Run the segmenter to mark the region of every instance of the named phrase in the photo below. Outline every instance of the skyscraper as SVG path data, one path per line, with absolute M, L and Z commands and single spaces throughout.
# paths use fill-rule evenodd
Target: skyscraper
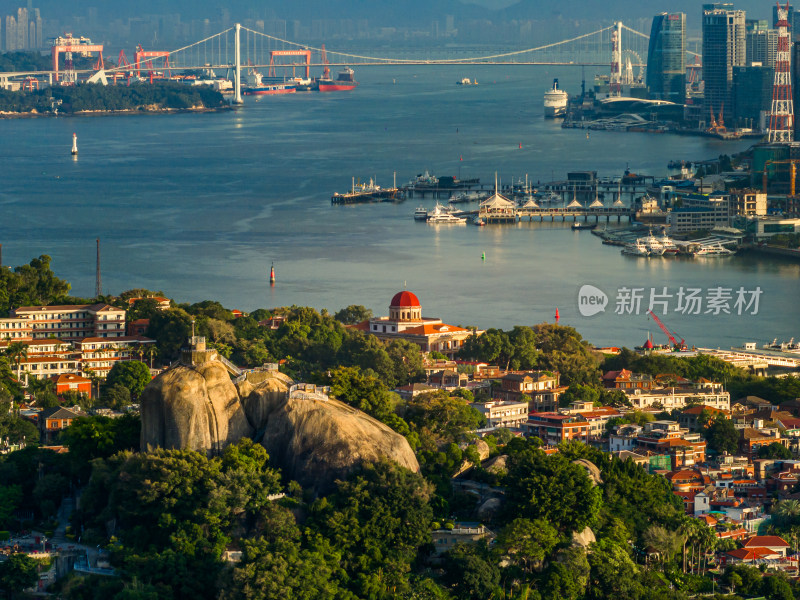
M 682 104 L 685 98 L 686 61 L 685 42 L 685 13 L 663 13 L 654 17 L 652 24 L 648 51 L 646 83 L 652 98 L 671 101 Z
M 767 20 L 755 20 L 747 19 L 745 23 L 746 35 L 746 65 L 750 66 L 754 63 L 758 63 L 765 67 L 774 68 L 775 58 L 777 50 L 778 36 L 778 31 L 775 29 L 769 29 Z
M 746 62 L 745 23 L 745 11 L 733 10 L 733 5 L 729 3 L 703 4 L 702 37 L 703 72 L 704 88 L 704 103 L 703 118 L 710 120 L 712 112 L 716 119 L 726 105 L 730 111 L 732 105 L 732 78 L 734 66 L 744 66 Z

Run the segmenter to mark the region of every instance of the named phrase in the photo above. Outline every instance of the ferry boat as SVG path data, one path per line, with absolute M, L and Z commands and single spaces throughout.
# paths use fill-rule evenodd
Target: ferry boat
M 621 252 L 624 254 L 634 256 L 646 257 L 650 256 L 650 251 L 644 243 L 641 237 L 634 242 L 631 243 L 624 246 Z
M 665 249 L 660 239 L 652 235 L 652 232 L 647 236 L 636 241 L 641 242 L 647 248 L 649 256 L 661 256 L 665 253 Z
M 439 179 L 431 174 L 427 170 L 423 173 L 418 175 L 413 179 L 408 182 L 407 186 L 413 189 L 429 188 L 433 188 L 437 187 L 439 183 Z
M 731 256 L 735 254 L 735 252 L 723 246 L 720 242 L 702 245 L 693 252 L 693 256 L 713 256 L 718 257 Z
M 432 224 L 466 224 L 466 218 L 457 217 L 450 212 L 449 209 L 437 203 L 433 211 L 427 215 L 427 223 Z
M 659 240 L 664 249 L 664 255 L 674 255 L 679 252 L 679 248 L 671 238 L 664 232 Z
M 428 211 L 425 207 L 419 206 L 415 211 L 414 216 L 414 220 L 422 221 L 426 221 L 428 218 Z
M 568 101 L 568 93 L 558 88 L 558 79 L 554 79 L 553 87 L 544 94 L 544 111 L 545 117 L 550 118 L 560 117 L 565 115 Z
M 336 80 L 328 79 L 319 79 L 319 92 L 345 91 L 350 91 L 359 85 L 354 78 L 354 71 L 348 67 L 346 67 L 339 72 Z

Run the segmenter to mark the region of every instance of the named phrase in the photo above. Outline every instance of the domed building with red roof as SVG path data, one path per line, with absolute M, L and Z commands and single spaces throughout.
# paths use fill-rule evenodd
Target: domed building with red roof
M 483 330 L 471 329 L 445 324 L 440 318 L 424 318 L 420 301 L 414 293 L 404 290 L 393 295 L 389 305 L 389 317 L 375 317 L 358 324 L 353 327 L 376 336 L 383 340 L 404 339 L 419 346 L 423 352 L 435 351 L 451 356 L 460 350 L 466 340 L 473 334 L 481 335 Z

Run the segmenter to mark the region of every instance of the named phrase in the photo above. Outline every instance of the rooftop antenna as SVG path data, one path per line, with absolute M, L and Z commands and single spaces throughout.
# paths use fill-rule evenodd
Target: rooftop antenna
M 100 241 L 98 237 L 96 240 L 96 281 L 95 296 L 99 298 L 102 294 L 101 277 L 101 264 L 100 245 Z

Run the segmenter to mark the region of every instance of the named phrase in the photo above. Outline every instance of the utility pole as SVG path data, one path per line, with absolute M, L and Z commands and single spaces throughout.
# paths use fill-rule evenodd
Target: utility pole
M 100 245 L 100 241 L 98 237 L 96 240 L 96 280 L 95 297 L 99 298 L 102 294 L 101 275 L 101 266 Z

